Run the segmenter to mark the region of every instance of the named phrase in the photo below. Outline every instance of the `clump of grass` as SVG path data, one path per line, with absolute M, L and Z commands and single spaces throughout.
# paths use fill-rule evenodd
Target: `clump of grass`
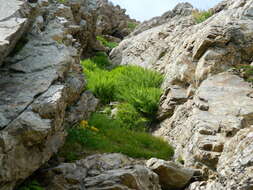
M 124 154 L 134 158 L 144 158 L 148 159 L 154 157 L 169 160 L 167 159 L 171 159 L 174 153 L 173 149 L 168 143 L 161 139 L 144 132 L 137 132 L 122 126 L 122 122 L 116 119 L 109 118 L 109 117 L 103 114 L 94 113 L 87 124 L 91 127 L 84 127 L 81 125 L 77 127 L 68 130 L 68 136 L 65 144 L 62 150 L 61 155 L 65 157 L 69 161 L 73 161 L 83 156 L 80 152 L 87 151 L 91 154 L 97 152 L 107 153 L 111 153 L 115 152 Z M 95 129 L 97 130 L 92 130 L 92 128 Z
M 99 42 L 104 46 L 109 48 L 112 49 L 118 46 L 118 43 L 116 42 L 110 42 L 107 40 L 102 36 L 98 36 L 96 37 Z
M 117 87 L 116 81 L 114 79 L 111 75 L 109 71 L 102 70 L 100 69 L 95 70 L 97 71 L 91 72 L 86 72 L 87 78 L 88 76 L 88 81 L 87 88 L 91 91 L 92 91 L 94 95 L 100 99 L 101 103 L 106 104 L 110 103 L 110 102 L 115 100 Z
M 236 70 L 240 73 L 241 77 L 242 77 L 248 82 L 249 82 L 253 83 L 253 66 L 249 65 L 238 65 L 240 66 L 236 66 Z
M 42 188 L 41 185 L 35 180 L 31 180 L 33 181 L 27 181 L 22 184 L 19 188 L 16 189 L 18 190 L 44 190 L 43 186 Z
M 149 120 L 141 115 L 131 104 L 127 103 L 122 103 L 117 106 L 118 111 L 117 109 L 116 121 L 117 119 L 123 127 L 136 131 L 145 131 L 145 127 L 146 127 L 149 121 Z
M 128 27 L 132 32 L 138 25 L 139 24 L 132 22 L 128 22 Z
M 194 11 L 192 14 L 196 22 L 197 24 L 198 22 L 198 24 L 203 22 L 213 15 L 213 12 L 211 11 Z

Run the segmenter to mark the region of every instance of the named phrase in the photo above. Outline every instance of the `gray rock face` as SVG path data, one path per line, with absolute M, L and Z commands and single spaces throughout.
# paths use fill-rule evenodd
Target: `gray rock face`
M 122 39 L 132 32 L 131 28 L 129 26 L 130 22 L 132 24 L 139 24 L 139 22 L 134 19 L 132 19 L 127 15 L 126 14 L 126 10 L 121 8 L 120 6 L 115 6 L 110 2 L 107 0 L 99 0 L 97 5 L 98 7 L 97 14 L 99 15 L 97 20 L 96 23 L 96 34 L 99 35 L 109 35 Z
M 65 123 L 68 125 L 72 125 L 70 124 L 76 123 L 82 120 L 88 120 L 91 113 L 95 112 L 97 107 L 99 103 L 99 100 L 96 98 L 94 96 L 91 92 L 87 91 L 81 95 L 80 99 L 76 104 L 72 106 L 66 114 Z
M 178 18 L 182 16 L 190 16 L 193 10 L 193 6 L 191 4 L 187 3 L 179 3 L 174 9 L 165 13 L 161 16 L 159 17 L 155 17 L 147 21 L 145 21 L 139 25 L 138 26 L 130 35 L 131 36 L 133 36 L 141 33 L 142 32 L 155 27 L 166 23 L 171 21 L 174 17 Z
M 33 1 L 14 0 L 8 1 L 0 0 L 0 81 L 0 190 L 11 190 L 44 164 L 56 153 L 64 141 L 66 134 L 63 126 L 69 126 L 80 121 L 80 119 L 86 119 L 96 108 L 98 101 L 90 92 L 84 92 L 85 83 L 80 64 L 80 59 L 81 55 L 87 55 L 91 51 L 97 48 L 96 36 L 96 32 L 101 25 L 97 25 L 99 20 L 98 14 L 103 14 L 108 16 L 105 9 L 110 6 L 110 10 L 122 16 L 118 19 L 126 19 L 131 20 L 121 8 L 110 5 L 107 1 L 103 1 L 103 6 L 100 6 L 102 1 L 91 0 L 71 0 L 63 2 L 43 0 Z M 115 27 L 115 23 L 105 30 L 105 34 L 112 32 L 112 28 L 122 30 L 125 26 Z M 111 21 L 101 19 L 101 24 Z M 126 23 L 128 21 L 124 20 L 122 22 Z
M 65 109 L 72 104 L 79 98 L 84 86 L 84 81 L 79 63 L 80 51 L 71 44 L 67 45 L 57 40 L 72 34 L 71 32 L 63 34 L 65 29 L 74 21 L 69 20 L 67 25 L 63 20 L 68 18 L 51 17 L 47 17 L 47 24 L 40 19 L 40 26 L 36 21 L 27 36 L 27 41 L 16 54 L 5 59 L 5 66 L 0 68 L 0 143 L 0 189 L 8 190 L 13 188 L 17 183 L 21 182 L 30 175 L 43 164 L 49 160 L 52 154 L 56 153 L 64 141 L 65 135 L 63 124 L 65 113 Z M 48 10 L 54 12 L 54 7 L 49 8 L 50 4 L 37 4 L 36 6 L 42 10 Z M 74 82 L 75 86 L 71 86 Z M 40 29 L 43 25 L 43 30 Z
M 211 75 L 222 72 L 235 65 L 240 64 L 247 64 L 252 62 L 251 58 L 252 46 L 252 18 L 249 13 L 252 7 L 252 1 L 236 1 L 230 0 L 228 8 L 214 15 L 203 23 L 196 24 L 192 15 L 186 16 L 179 15 L 170 19 L 164 24 L 157 26 L 126 39 L 120 43 L 120 45 L 111 52 L 111 57 L 114 64 L 133 64 L 155 69 L 165 74 L 166 79 L 163 86 L 165 89 L 173 85 L 178 85 L 187 90 L 189 86 L 193 89 L 199 86 L 202 81 Z
M 86 159 L 78 161 L 75 163 L 67 164 L 62 164 L 55 168 L 49 170 L 42 175 L 49 180 L 48 184 L 46 188 L 47 190 L 62 189 L 60 190 L 75 189 L 100 190 L 104 189 L 113 190 L 115 189 L 120 190 L 161 190 L 159 183 L 158 176 L 153 172 L 141 163 L 121 154 L 101 154 L 88 157 Z
M 12 50 L 19 39 L 27 29 L 29 23 L 29 19 L 25 17 L 25 12 L 29 12 L 30 10 L 27 6 L 29 5 L 23 1 L 15 0 L 9 1 L 1 0 L 0 3 L 1 4 L 0 11 L 0 55 L 1 53 L 0 62 L 0 67 L 4 59 Z
M 152 158 L 146 162 L 147 167 L 149 168 L 159 176 L 159 181 L 162 187 L 162 189 L 170 190 L 177 189 L 183 189 L 189 182 L 192 179 L 194 172 L 193 170 L 185 169 L 178 165 L 173 162 L 167 162 L 163 160 L 155 159 L 157 158 Z

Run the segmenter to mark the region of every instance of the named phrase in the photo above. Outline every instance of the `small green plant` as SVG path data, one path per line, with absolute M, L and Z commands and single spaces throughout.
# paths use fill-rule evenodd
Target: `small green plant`
M 157 88 L 150 88 L 139 86 L 135 86 L 135 85 L 131 87 L 133 88 L 123 88 L 118 96 L 120 100 L 130 103 L 132 106 L 146 117 L 152 118 L 155 119 L 157 110 L 158 110 L 158 103 L 162 92 L 161 89 Z
M 192 14 L 196 22 L 197 23 L 201 23 L 203 22 L 213 15 L 213 12 L 211 11 L 194 11 Z
M 42 188 L 41 185 L 35 180 L 31 180 L 33 181 L 28 181 L 22 184 L 21 187 L 18 188 L 18 190 L 44 190 L 43 186 Z
M 129 66 L 124 66 L 114 69 L 114 73 L 120 73 L 121 75 L 120 80 L 123 86 L 127 86 L 131 87 L 132 85 L 155 88 L 159 88 L 163 81 L 163 76 L 157 72 L 152 70 L 147 69 L 137 66 L 127 65 Z
M 79 159 L 83 156 L 85 156 L 81 154 L 86 151 L 85 155 L 91 154 L 98 152 L 105 153 L 114 153 L 112 152 L 122 153 L 135 158 L 144 158 L 148 159 L 152 157 L 155 157 L 168 160 L 171 159 L 174 153 L 173 149 L 168 143 L 161 139 L 144 132 L 133 131 L 125 127 L 119 120 L 110 118 L 104 114 L 95 113 L 91 117 L 88 123 L 84 127 L 81 123 L 78 127 L 76 127 L 69 129 L 67 138 L 65 144 L 60 153 L 67 161 L 73 161 Z
M 117 112 L 116 118 L 121 124 L 123 126 L 129 129 L 136 131 L 145 131 L 145 128 L 148 122 L 148 119 L 142 116 L 131 104 L 127 103 L 122 103 L 117 106 L 118 111 Z
M 239 65 L 235 67 L 237 68 L 236 69 L 245 80 L 249 82 L 253 83 L 253 66 L 249 65 Z
M 96 37 L 99 42 L 104 46 L 109 48 L 112 49 L 118 46 L 118 43 L 114 42 L 110 42 L 107 40 L 102 36 L 98 36 Z
M 138 25 L 139 24 L 132 22 L 128 22 L 128 27 L 132 32 Z
M 69 0 L 56 0 L 60 3 L 65 3 Z

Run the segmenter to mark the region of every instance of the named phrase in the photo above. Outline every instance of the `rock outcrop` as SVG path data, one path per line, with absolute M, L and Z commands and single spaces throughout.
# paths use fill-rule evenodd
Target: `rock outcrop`
M 101 154 L 88 157 L 86 159 L 78 161 L 75 163 L 69 163 L 62 164 L 58 166 L 47 171 L 39 175 L 44 176 L 44 182 L 47 190 L 64 189 L 75 189 L 79 190 L 83 189 L 92 190 L 99 190 L 106 189 L 111 190 L 115 189 L 120 190 L 128 190 L 132 189 L 139 190 L 161 190 L 158 177 L 156 174 L 146 167 L 144 165 L 141 161 L 136 161 L 132 159 L 121 154 Z
M 98 16 L 96 23 L 96 35 L 107 35 L 122 39 L 128 35 L 132 32 L 132 30 L 129 26 L 129 25 L 134 24 L 139 24 L 139 22 L 134 19 L 132 19 L 127 15 L 126 14 L 126 10 L 117 5 L 117 6 L 113 5 L 112 3 L 107 0 L 98 0 L 98 8 L 97 12 Z
M 80 160 L 74 163 L 65 163 L 53 168 L 43 170 L 38 174 L 42 183 L 46 190 L 53 190 L 57 189 L 62 190 L 73 189 L 82 190 L 80 189 L 95 190 L 100 190 L 104 189 L 113 190 L 115 189 L 120 190 L 159 190 L 164 189 L 168 190 L 181 189 L 185 187 L 193 177 L 194 171 L 189 169 L 186 169 L 172 162 L 167 162 L 163 160 L 151 159 L 146 162 L 142 160 L 135 160 L 121 154 L 115 153 L 113 154 L 98 154 L 90 156 L 82 160 Z
M 26 3 L 21 1 L 11 1 L 7 2 L 3 0 L 1 0 L 0 3 L 1 3 L 0 12 L 0 35 L 1 33 L 0 40 L 0 55 L 1 53 L 0 62 L 0 67 L 2 63 L 2 62 L 7 55 L 11 52 L 14 47 L 16 43 L 22 35 L 27 29 L 30 21 L 31 21 L 27 16 L 31 10 L 31 9 L 27 8 Z
M 214 15 L 202 23 L 197 25 L 192 14 L 185 14 L 191 6 L 183 5 L 177 16 L 169 17 L 163 24 L 164 16 L 158 19 L 152 28 L 152 20 L 143 24 L 117 47 L 110 53 L 114 64 L 133 64 L 153 69 L 165 74 L 165 80 L 163 84 L 164 93 L 161 98 L 158 118 L 161 122 L 154 134 L 163 137 L 175 146 L 176 158 L 182 160 L 187 167 L 194 167 L 202 170 L 207 181 L 195 182 L 188 188 L 192 190 L 209 189 L 235 189 L 246 190 L 253 188 L 252 177 L 252 144 L 249 139 L 252 141 L 253 112 L 252 85 L 241 78 L 232 68 L 243 65 L 250 66 L 253 56 L 253 22 L 252 18 L 253 0 L 226 0 L 213 8 Z
M 154 158 L 152 158 L 146 162 L 147 167 L 149 168 L 159 176 L 159 181 L 162 187 L 162 189 L 170 190 L 177 189 L 183 189 L 190 181 L 193 178 L 194 172 L 193 170 L 185 169 L 171 161 L 169 162 L 162 160 Z
M 1 1 L 0 14 L 0 51 L 1 55 L 0 62 L 0 190 L 11 190 L 34 172 L 50 159 L 52 155 L 58 151 L 59 147 L 63 144 L 66 135 L 63 125 L 68 126 L 88 117 L 91 112 L 95 110 L 99 101 L 89 92 L 84 92 L 85 82 L 80 65 L 80 57 L 87 54 L 90 51 L 96 50 L 96 35 L 98 19 L 97 18 L 102 10 L 98 1 L 94 0 L 77 0 L 59 1 L 37 0 L 31 1 L 21 0 Z M 125 12 L 111 5 L 107 5 L 123 16 Z M 115 31 L 111 31 L 109 27 L 105 33 L 114 34 Z M 118 31 L 124 30 L 122 26 Z M 119 29 L 114 26 L 114 30 Z M 131 19 L 125 15 L 125 18 Z

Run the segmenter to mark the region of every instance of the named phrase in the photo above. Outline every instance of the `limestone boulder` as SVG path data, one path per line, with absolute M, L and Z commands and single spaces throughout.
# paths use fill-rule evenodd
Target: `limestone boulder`
M 115 190 L 113 189 L 126 190 L 134 189 L 139 190 L 161 190 L 159 183 L 158 176 L 148 168 L 143 165 L 141 161 L 136 161 L 128 157 L 121 154 L 99 154 L 90 156 L 85 159 L 78 161 L 74 163 L 65 163 L 58 166 L 54 168 L 48 170 L 39 176 L 44 176 L 45 181 L 44 182 L 47 190 L 59 189 L 63 190 L 72 189 L 82 189 L 97 190 L 101 189 Z
M 152 158 L 146 162 L 147 167 L 149 168 L 159 176 L 159 181 L 162 187 L 162 189 L 171 190 L 178 189 L 182 189 L 189 183 L 192 178 L 194 174 L 194 170 L 186 169 L 179 165 L 171 161 L 166 161 L 154 158 Z
M 108 35 L 116 37 L 122 39 L 132 32 L 132 28 L 128 26 L 130 25 L 137 25 L 140 23 L 134 19 L 132 19 L 126 14 L 126 10 L 117 5 L 116 6 L 107 0 L 99 0 L 97 3 L 97 10 L 98 18 L 96 22 L 96 35 Z
M 1 53 L 0 62 L 0 67 L 2 64 L 4 59 L 14 48 L 17 42 L 21 37 L 26 30 L 28 29 L 29 23 L 31 19 L 27 17 L 30 15 L 28 15 L 31 10 L 31 8 L 27 2 L 18 0 L 14 0 L 6 2 L 7 1 L 1 0 L 0 3 L 1 4 L 0 11 L 0 55 Z

